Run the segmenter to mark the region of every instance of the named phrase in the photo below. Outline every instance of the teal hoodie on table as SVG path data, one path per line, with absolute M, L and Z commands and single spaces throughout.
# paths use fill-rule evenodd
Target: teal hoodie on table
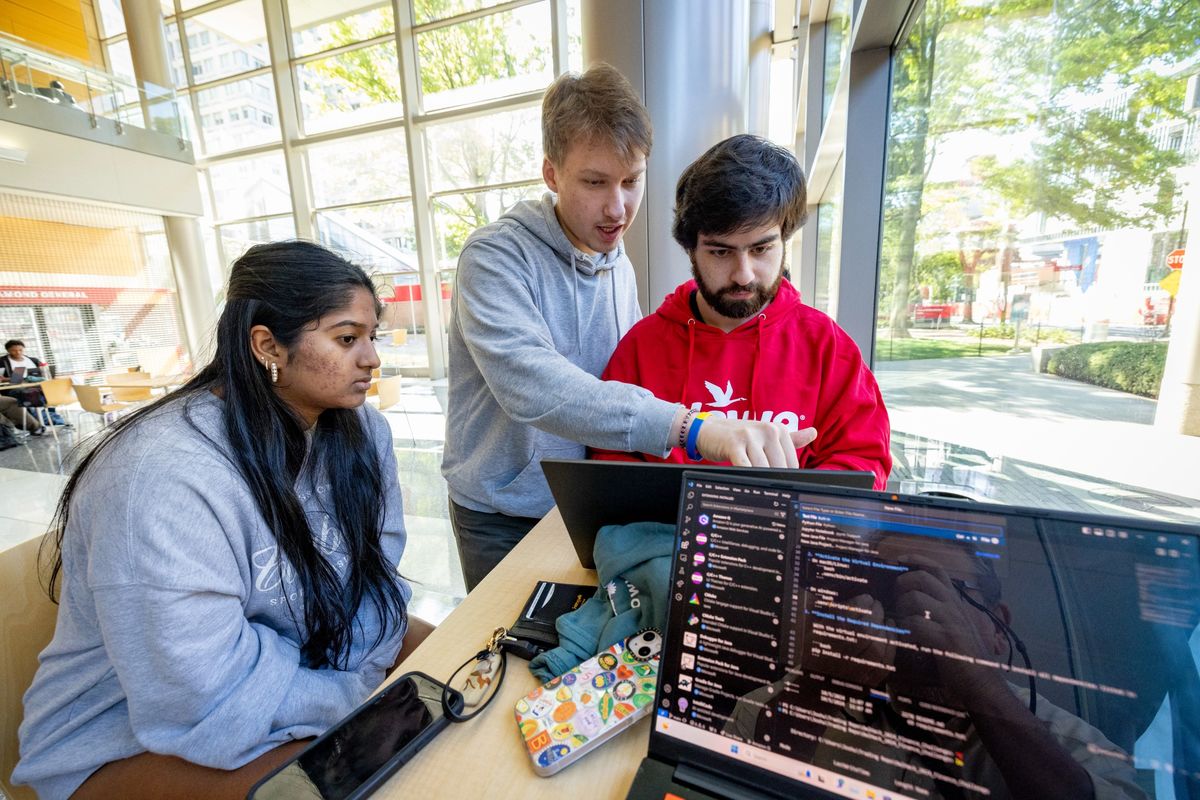
M 469 237 L 459 258 L 449 332 L 449 392 L 443 470 L 453 502 L 475 511 L 541 518 L 554 504 L 539 463 L 542 458 L 585 458 L 585 446 L 666 455 L 677 405 L 659 399 L 642 387 L 598 380 L 621 337 L 641 318 L 633 269 L 621 246 L 610 253 L 590 256 L 575 249 L 557 221 L 554 194 L 546 193 L 540 201 L 524 201 Z
M 593 550 L 599 582 L 597 593 L 576 610 L 559 618 L 555 624 L 561 645 L 536 657 L 530 662 L 530 671 L 543 682 L 560 675 L 591 657 L 642 629 L 652 627 L 664 632 L 669 604 L 671 559 L 674 548 L 676 527 L 668 524 L 644 522 L 601 527 Z

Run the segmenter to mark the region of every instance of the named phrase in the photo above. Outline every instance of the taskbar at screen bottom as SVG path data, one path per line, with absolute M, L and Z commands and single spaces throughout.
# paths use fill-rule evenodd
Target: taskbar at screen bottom
M 678 740 L 733 759 L 755 765 L 760 768 L 794 781 L 812 786 L 846 798 L 875 798 L 879 800 L 920 800 L 916 797 L 900 794 L 895 791 L 806 763 L 732 738 L 693 727 L 684 722 L 671 719 L 668 712 L 660 709 L 655 719 L 655 728 L 657 732 Z

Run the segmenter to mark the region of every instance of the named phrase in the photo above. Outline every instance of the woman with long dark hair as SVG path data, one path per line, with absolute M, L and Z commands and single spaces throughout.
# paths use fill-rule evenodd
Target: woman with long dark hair
M 254 781 L 364 700 L 394 664 L 407 629 L 406 653 L 430 628 L 405 614 L 411 591 L 396 569 L 406 541 L 395 460 L 387 421 L 363 403 L 378 361 L 374 341 L 380 308 L 370 280 L 361 269 L 316 244 L 293 241 L 254 246 L 233 264 L 213 361 L 180 390 L 116 422 L 74 470 L 59 504 L 50 591 L 60 602 L 56 631 L 25 700 L 20 762 L 13 781 L 32 784 L 41 797 L 243 796 Z

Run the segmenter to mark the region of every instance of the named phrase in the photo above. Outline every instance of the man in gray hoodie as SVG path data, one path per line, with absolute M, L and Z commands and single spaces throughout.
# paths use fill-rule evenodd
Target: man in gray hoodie
M 468 590 L 473 589 L 554 504 L 539 463 L 542 458 L 584 458 L 586 446 L 663 455 L 690 440 L 695 451 L 712 461 L 761 466 L 797 466 L 796 450 L 816 437 L 812 428 L 793 433 L 778 424 L 713 418 L 701 422 L 685 406 L 661 400 L 639 386 L 598 380 L 620 338 L 641 318 L 633 269 L 621 242 L 641 203 L 652 132 L 648 114 L 628 82 L 613 67 L 598 63 L 581 75 L 563 74 L 547 91 L 543 103 L 544 179 L 550 191 L 539 201 L 523 201 L 467 239 L 459 258 L 449 335 L 449 401 L 443 471 L 449 487 L 451 517 Z

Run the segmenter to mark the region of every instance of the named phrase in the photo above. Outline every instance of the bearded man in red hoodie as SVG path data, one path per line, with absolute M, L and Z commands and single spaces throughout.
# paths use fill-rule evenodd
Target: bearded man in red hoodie
M 739 134 L 717 144 L 686 169 L 677 184 L 673 237 L 689 254 L 694 279 L 679 286 L 652 315 L 641 320 L 621 340 L 602 377 L 643 386 L 662 399 L 681 403 L 689 408 L 688 437 L 666 457 L 666 461 L 700 460 L 693 443 L 705 418 L 719 416 L 777 422 L 793 430 L 816 427 L 817 440 L 797 452 L 800 468 L 863 470 L 875 473 L 875 489 L 883 489 L 890 470 L 890 424 L 878 386 L 855 343 L 829 316 L 802 303 L 799 292 L 785 277 L 785 244 L 806 217 L 806 189 L 803 171 L 791 152 L 759 137 Z M 594 458 L 663 461 L 648 455 L 593 451 Z

